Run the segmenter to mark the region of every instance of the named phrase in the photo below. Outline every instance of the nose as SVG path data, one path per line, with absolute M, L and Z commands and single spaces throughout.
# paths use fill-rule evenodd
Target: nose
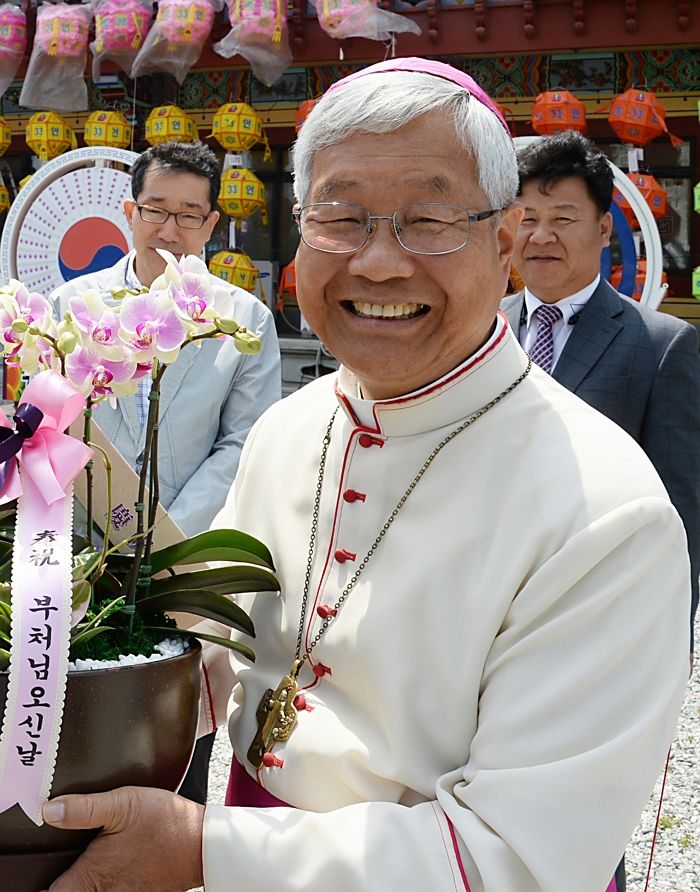
M 158 237 L 165 241 L 174 243 L 179 241 L 180 239 L 179 227 L 174 216 L 170 216 L 158 229 Z
M 556 235 L 553 228 L 545 221 L 538 221 L 530 232 L 529 235 L 529 242 L 537 244 L 549 244 L 556 240 Z
M 372 223 L 372 229 L 365 245 L 351 255 L 348 267 L 349 272 L 353 275 L 362 276 L 372 281 L 384 281 L 394 278 L 409 278 L 415 271 L 415 256 L 405 250 L 400 244 L 393 229 L 392 217 L 374 217 Z

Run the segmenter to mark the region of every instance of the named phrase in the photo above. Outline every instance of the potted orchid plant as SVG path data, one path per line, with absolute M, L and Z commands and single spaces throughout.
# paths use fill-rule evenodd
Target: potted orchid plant
M 132 783 L 176 789 L 188 764 L 199 713 L 200 647 L 191 636 L 255 657 L 244 642 L 177 626 L 170 614 L 190 614 L 253 635 L 252 621 L 227 595 L 241 592 L 279 590 L 270 553 L 260 541 L 234 530 L 214 530 L 159 548 L 153 544 L 159 521 L 158 466 L 158 409 L 161 379 L 183 348 L 192 349 L 208 338 L 232 338 L 241 353 L 258 353 L 260 340 L 234 320 L 234 299 L 226 288 L 217 288 L 203 261 L 193 255 L 179 259 L 161 250 L 167 269 L 147 290 L 114 292 L 110 302 L 93 290 L 72 297 L 63 318 L 56 322 L 50 302 L 14 280 L 0 288 L 0 329 L 5 362 L 32 376 L 15 411 L 14 425 L 0 413 L 0 871 L 16 892 L 33 892 L 46 887 L 83 849 L 91 837 L 42 826 L 41 807 L 48 795 L 79 789 L 91 791 Z M 123 542 L 113 535 L 110 452 L 93 441 L 92 408 L 96 402 L 133 394 L 150 378 L 144 461 L 133 496 L 136 528 Z M 107 506 L 102 531 L 96 528 L 93 515 L 93 462 L 104 462 Z M 72 530 L 72 484 L 84 472 L 85 536 Z M 117 668 L 69 672 L 69 660 L 117 660 Z M 82 438 L 64 433 L 83 413 Z M 140 665 L 124 667 L 122 654 L 136 653 Z M 183 639 L 194 644 L 175 649 L 172 642 Z

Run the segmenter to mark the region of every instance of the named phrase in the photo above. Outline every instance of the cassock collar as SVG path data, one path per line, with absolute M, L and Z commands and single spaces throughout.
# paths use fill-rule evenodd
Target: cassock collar
M 427 386 L 404 396 L 382 401 L 364 400 L 356 396 L 358 391 L 357 380 L 354 374 L 342 366 L 336 380 L 336 395 L 343 410 L 354 426 L 386 436 L 407 436 L 438 429 L 461 421 L 493 399 L 521 375 L 527 364 L 527 358 L 513 335 L 505 316 L 499 312 L 493 334 L 480 349 L 451 372 Z M 360 419 L 374 419 L 371 424 L 361 423 Z

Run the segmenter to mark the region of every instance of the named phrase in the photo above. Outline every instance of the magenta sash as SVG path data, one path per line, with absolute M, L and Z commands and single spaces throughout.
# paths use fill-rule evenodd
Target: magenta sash
M 234 755 L 232 759 L 229 781 L 226 793 L 225 806 L 236 806 L 259 807 L 263 808 L 283 806 L 290 807 L 287 803 L 277 798 L 266 790 L 253 778 L 249 775 Z

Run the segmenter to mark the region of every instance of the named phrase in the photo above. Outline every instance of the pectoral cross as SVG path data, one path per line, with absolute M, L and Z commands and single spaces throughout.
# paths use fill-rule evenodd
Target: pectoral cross
M 295 660 L 288 675 L 284 676 L 275 690 L 267 689 L 261 699 L 256 712 L 257 731 L 246 756 L 255 769 L 262 767 L 264 755 L 270 752 L 275 744 L 287 741 L 297 723 L 297 710 L 293 704 L 298 688 L 297 677 L 302 664 L 300 660 Z

